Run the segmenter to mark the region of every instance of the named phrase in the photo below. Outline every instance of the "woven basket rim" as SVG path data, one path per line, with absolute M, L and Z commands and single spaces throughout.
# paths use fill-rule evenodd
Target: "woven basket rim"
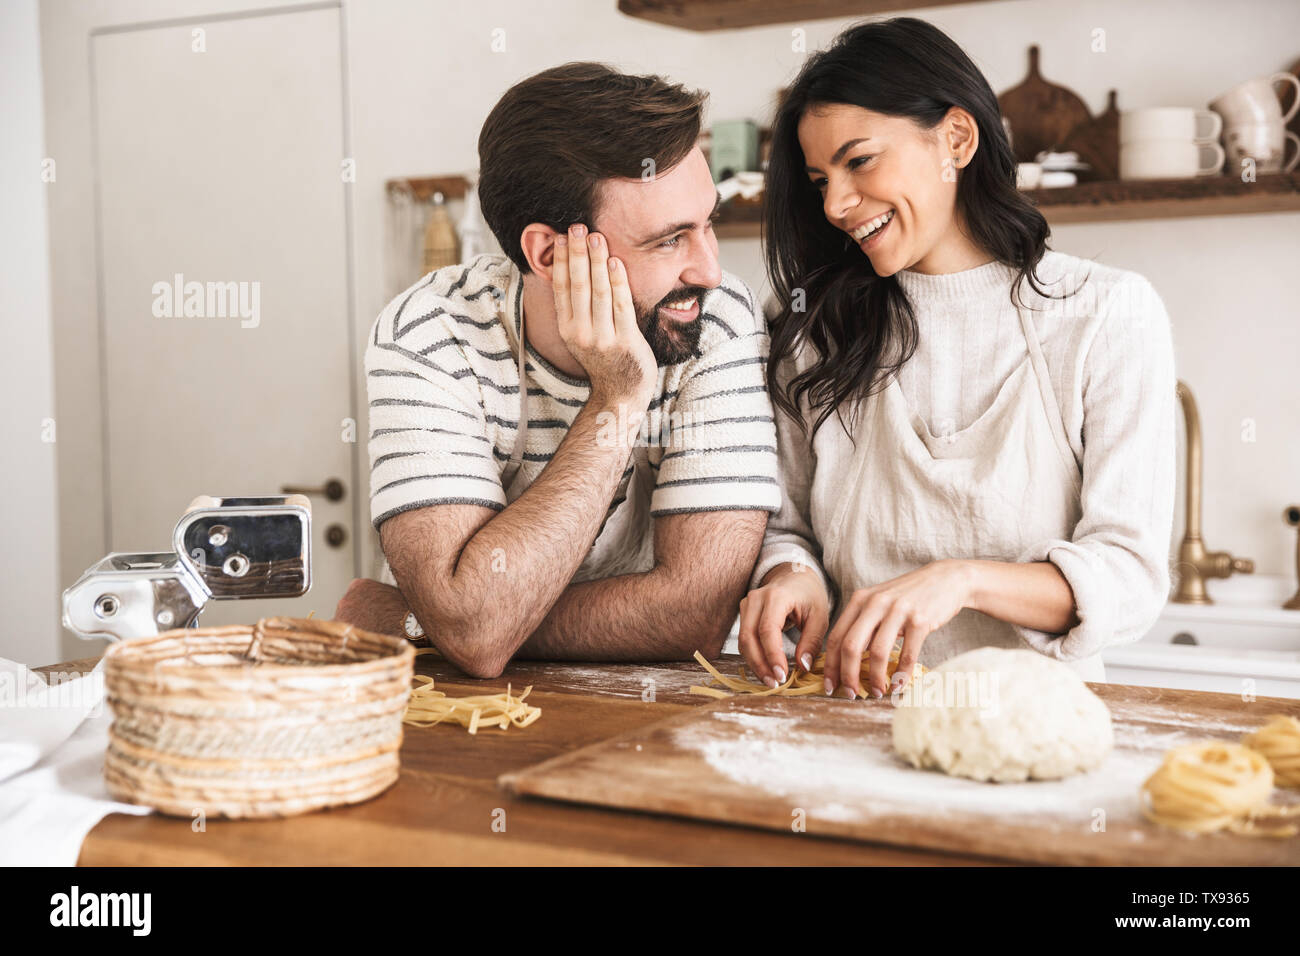
M 184 640 L 215 635 L 219 632 L 227 634 L 245 633 L 251 639 L 259 626 L 285 627 L 292 631 L 304 632 L 318 638 L 340 638 L 356 634 L 361 640 L 371 640 L 386 646 L 388 653 L 369 659 L 326 664 L 258 662 L 256 675 L 268 678 L 297 675 L 330 676 L 353 673 L 378 666 L 414 662 L 414 645 L 402 637 L 365 630 L 342 622 L 320 619 L 275 617 L 258 620 L 257 624 L 241 625 L 217 625 L 206 627 L 173 629 L 152 635 L 145 635 L 120 641 L 109 646 L 104 655 L 105 666 L 155 669 L 167 660 L 167 674 L 186 677 L 217 676 L 220 672 L 229 673 L 229 669 L 201 663 L 169 663 L 180 658 L 167 658 L 149 661 L 134 653 L 163 640 Z

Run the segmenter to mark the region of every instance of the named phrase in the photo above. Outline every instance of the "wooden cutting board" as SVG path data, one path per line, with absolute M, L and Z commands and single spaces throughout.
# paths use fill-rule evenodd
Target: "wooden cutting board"
M 1092 685 L 1111 709 L 1117 746 L 1099 770 L 1064 780 L 1005 784 L 981 783 L 914 769 L 891 753 L 892 708 L 888 700 L 855 702 L 817 698 L 732 697 L 498 778 L 499 784 L 512 793 L 787 831 L 874 842 L 968 853 L 1035 863 L 1103 865 L 1300 865 L 1300 836 L 1283 839 L 1223 834 L 1190 837 L 1149 823 L 1139 816 L 1139 785 L 1156 769 L 1168 748 L 1208 737 L 1236 740 L 1276 712 L 1300 716 L 1300 701 L 1264 697 L 1248 703 L 1233 695 L 1102 684 Z M 1300 802 L 1300 792 L 1275 791 L 1275 803 Z
M 1038 45 L 1029 47 L 1029 68 L 1025 80 L 998 96 L 1000 110 L 1011 126 L 1013 148 L 1018 162 L 1033 162 L 1038 153 L 1044 150 L 1059 150 L 1069 134 L 1092 117 L 1083 99 L 1068 88 L 1045 80 L 1040 71 Z

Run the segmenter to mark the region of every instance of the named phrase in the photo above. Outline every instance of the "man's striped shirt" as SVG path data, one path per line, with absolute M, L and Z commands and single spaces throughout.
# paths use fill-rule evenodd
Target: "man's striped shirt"
M 475 503 L 498 511 L 517 498 L 545 468 L 590 393 L 589 383 L 563 373 L 526 345 L 527 434 L 523 464 L 507 489 L 501 481 L 514 446 L 521 406 L 515 334 L 522 316 L 522 274 L 507 257 L 490 255 L 428 274 L 390 303 L 374 323 L 365 357 L 370 414 L 371 514 L 375 528 L 399 512 L 446 503 Z M 716 510 L 757 509 L 774 512 L 780 508 L 773 414 L 764 381 L 769 336 L 751 290 L 739 279 L 724 272 L 722 285 L 701 298 L 701 336 L 694 356 L 660 370 L 657 390 L 649 405 L 644 442 L 633 447 L 619 488 L 607 506 L 604 523 L 574 582 L 653 568 L 652 518 L 660 515 Z M 612 419 L 607 434 L 618 433 Z

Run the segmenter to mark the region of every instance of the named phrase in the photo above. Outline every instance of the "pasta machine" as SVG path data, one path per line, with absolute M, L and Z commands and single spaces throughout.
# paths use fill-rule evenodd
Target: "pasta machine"
M 63 625 L 82 638 L 120 640 L 195 625 L 208 600 L 300 597 L 308 592 L 311 582 L 311 510 L 309 500 L 302 494 L 261 497 L 196 497 L 174 527 L 170 552 L 110 553 L 86 570 L 78 581 L 63 592 Z

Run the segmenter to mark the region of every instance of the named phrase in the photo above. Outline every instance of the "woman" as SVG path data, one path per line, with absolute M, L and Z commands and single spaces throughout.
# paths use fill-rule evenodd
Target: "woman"
M 1044 217 L 1015 189 L 1016 167 L 994 94 L 978 69 L 950 38 L 924 21 L 902 18 L 854 26 L 806 64 L 786 96 L 774 126 L 764 225 L 767 269 L 781 312 L 772 321 L 768 382 L 776 410 L 785 503 L 772 520 L 741 614 L 739 646 L 749 665 L 772 687 L 788 675 L 782 629 L 800 628 L 794 659 L 809 670 L 825 638 L 825 691 L 880 697 L 902 686 L 916 661 L 931 666 L 975 646 L 1028 647 L 1073 665 L 1088 680 L 1104 680 L 1099 650 L 1138 638 L 1153 624 L 1169 589 L 1167 558 L 1174 500 L 1174 377 L 1169 322 L 1161 301 L 1144 277 L 1047 250 Z M 887 679 L 890 652 L 902 641 L 893 687 Z

